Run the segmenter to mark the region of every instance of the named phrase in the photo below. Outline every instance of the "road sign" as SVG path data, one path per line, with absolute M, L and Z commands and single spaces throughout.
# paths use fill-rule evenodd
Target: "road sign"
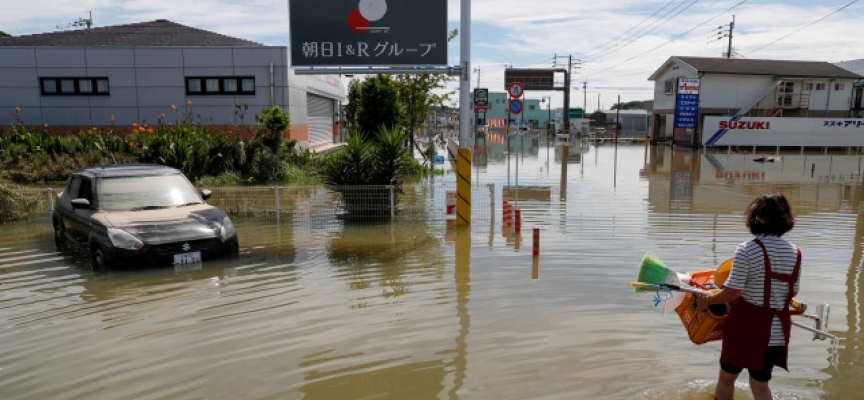
M 291 66 L 447 66 L 448 0 L 407 1 L 365 0 L 359 1 L 333 0 L 289 0 Z
M 515 82 L 510 84 L 508 88 L 508 92 L 511 97 L 516 99 L 520 98 L 523 94 L 524 92 L 524 88 L 521 83 L 517 82 Z
M 479 114 L 481 113 L 483 114 L 488 113 L 488 105 L 475 105 L 474 110 L 474 112 Z
M 509 68 L 505 70 L 505 84 L 508 88 L 511 83 L 517 82 L 521 84 L 524 90 L 556 90 L 554 83 L 555 70 L 549 69 L 517 69 Z
M 569 118 L 572 119 L 580 119 L 584 118 L 584 113 L 582 108 L 571 108 L 569 111 Z
M 509 106 L 509 110 L 511 114 L 520 114 L 523 112 L 524 106 L 522 100 L 518 99 L 514 99 L 510 101 Z
M 478 106 L 488 106 L 488 89 L 480 89 L 478 88 L 474 90 L 474 103 L 475 107 Z

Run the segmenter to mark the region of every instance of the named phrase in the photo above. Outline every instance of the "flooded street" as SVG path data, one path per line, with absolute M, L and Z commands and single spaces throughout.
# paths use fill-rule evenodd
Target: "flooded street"
M 813 335 L 796 328 L 792 333 L 788 373 L 776 369 L 772 386 L 778 399 L 858 399 L 864 368 L 861 277 L 864 272 L 864 191 L 860 155 L 784 154 L 775 162 L 755 162 L 756 155 L 625 145 L 604 144 L 572 150 L 567 160 L 566 183 L 562 185 L 561 153 L 541 139 L 514 138 L 508 153 L 504 138 L 490 135 L 485 153 L 476 154 L 474 184 L 494 184 L 493 194 L 474 197 L 475 223 L 471 232 L 457 231 L 433 209 L 434 218 L 398 218 L 394 224 L 320 224 L 302 215 L 233 217 L 242 248 L 239 258 L 204 263 L 201 270 L 175 271 L 172 267 L 96 273 L 80 252 L 55 248 L 49 220 L 0 226 L 0 399 L 710 399 L 718 370 L 719 344 L 691 345 L 677 315 L 653 306 L 653 293 L 634 294 L 628 284 L 636 278 L 643 254 L 651 251 L 679 272 L 712 269 L 732 256 L 737 244 L 750 238 L 741 215 L 751 199 L 767 191 L 779 190 L 788 197 L 799 220 L 787 237 L 804 251 L 800 299 L 811 305 L 831 303 L 830 332 L 840 337 L 839 343 L 811 340 Z M 521 209 L 524 221 L 522 237 L 501 228 L 501 198 Z M 540 258 L 535 267 L 531 259 L 531 227 L 541 228 Z M 742 378 L 738 398 L 752 398 Z M 429 186 L 456 182 L 450 173 Z

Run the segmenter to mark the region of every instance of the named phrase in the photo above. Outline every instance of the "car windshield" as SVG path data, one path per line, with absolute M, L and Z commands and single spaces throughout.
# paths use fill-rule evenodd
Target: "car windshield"
M 101 180 L 99 191 L 100 208 L 109 211 L 121 211 L 130 210 L 134 211 L 174 207 L 200 203 L 201 199 L 193 186 L 181 175 L 163 175 L 159 176 L 126 177 L 106 178 Z

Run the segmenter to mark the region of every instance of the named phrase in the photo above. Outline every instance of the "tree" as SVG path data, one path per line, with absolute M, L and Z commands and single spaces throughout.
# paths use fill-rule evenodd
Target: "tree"
M 402 107 L 402 123 L 407 129 L 411 146 L 414 147 L 414 131 L 427 119 L 431 112 L 431 107 L 436 106 L 443 107 L 445 102 L 449 100 L 454 91 L 440 93 L 440 90 L 445 88 L 447 83 L 453 79 L 445 74 L 401 74 L 394 76 Z M 453 30 L 448 36 L 448 42 L 458 36 L 458 30 Z
M 10 37 L 12 36 L 2 31 L 0 31 L 0 38 L 6 37 Z
M 650 101 L 631 101 L 624 103 L 619 103 L 612 106 L 611 110 L 615 110 L 619 109 L 624 110 L 645 110 L 649 109 L 647 103 Z
M 346 128 L 348 133 L 352 131 L 357 127 L 357 117 L 359 113 L 362 91 L 362 82 L 357 79 L 352 79 L 349 84 L 348 91 L 348 103 L 345 109 L 345 120 L 347 124 Z
M 393 129 L 399 127 L 401 105 L 395 84 L 389 75 L 379 74 L 366 79 L 362 84 L 362 88 L 360 96 L 360 105 L 356 118 L 357 126 L 354 130 L 367 138 L 377 142 L 378 133 L 383 129 Z

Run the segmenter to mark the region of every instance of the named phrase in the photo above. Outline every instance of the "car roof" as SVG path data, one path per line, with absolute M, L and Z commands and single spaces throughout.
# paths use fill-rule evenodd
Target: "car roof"
M 111 177 L 123 177 L 146 176 L 167 175 L 182 174 L 182 172 L 174 168 L 168 166 L 151 164 L 113 164 L 109 165 L 91 166 L 78 169 L 72 173 L 100 178 Z

